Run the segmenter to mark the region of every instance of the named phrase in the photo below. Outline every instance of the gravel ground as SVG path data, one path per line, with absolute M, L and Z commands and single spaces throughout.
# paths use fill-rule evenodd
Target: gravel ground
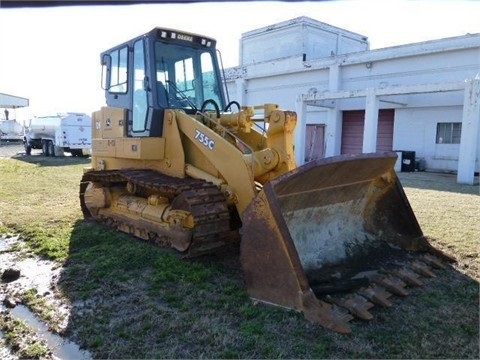
M 22 157 L 26 156 L 24 147 L 23 142 L 19 141 L 18 142 L 12 141 L 8 142 L 4 140 L 0 140 L 0 158 Z M 42 156 L 42 149 L 31 149 L 31 156 Z M 66 152 L 63 156 L 67 157 L 71 156 L 71 154 Z
M 22 142 L 6 142 L 4 140 L 0 141 L 0 158 L 10 157 L 21 156 L 25 156 L 25 151 L 24 146 Z M 32 150 L 32 154 L 41 154 L 41 150 Z

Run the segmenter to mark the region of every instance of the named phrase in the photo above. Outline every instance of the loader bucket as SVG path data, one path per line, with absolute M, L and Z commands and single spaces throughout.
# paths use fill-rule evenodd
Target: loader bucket
M 267 183 L 245 210 L 243 220 L 241 250 L 241 259 L 247 289 L 251 298 L 304 312 L 306 318 L 327 328 L 342 333 L 351 332 L 347 323 L 353 316 L 365 319 L 372 318 L 367 309 L 373 305 L 357 294 L 339 307 L 335 301 L 330 301 L 329 291 L 361 290 L 373 292 L 379 302 L 389 306 L 384 286 L 379 290 L 370 286 L 372 275 L 380 268 L 384 269 L 405 259 L 413 251 L 426 251 L 439 254 L 425 239 L 395 172 L 396 153 L 374 153 L 323 158 L 306 164 Z

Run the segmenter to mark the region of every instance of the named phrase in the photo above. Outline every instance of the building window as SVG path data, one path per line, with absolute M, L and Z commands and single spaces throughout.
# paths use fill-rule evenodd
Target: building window
M 454 123 L 437 123 L 436 144 L 460 144 L 462 122 L 456 122 Z

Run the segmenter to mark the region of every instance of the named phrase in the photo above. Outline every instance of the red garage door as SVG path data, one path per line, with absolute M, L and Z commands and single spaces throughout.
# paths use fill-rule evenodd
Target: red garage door
M 362 152 L 365 111 L 363 110 L 356 111 L 343 111 L 342 134 L 341 154 L 357 154 Z M 377 133 L 377 151 L 391 151 L 393 143 L 393 135 L 394 113 L 394 109 L 383 109 L 379 111 L 379 119 Z

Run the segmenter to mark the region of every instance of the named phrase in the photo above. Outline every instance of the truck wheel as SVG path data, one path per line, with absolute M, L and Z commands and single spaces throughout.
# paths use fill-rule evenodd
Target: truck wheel
M 42 141 L 42 151 L 43 155 L 48 157 L 50 154 L 49 155 L 48 141 Z
M 81 149 L 72 149 L 71 151 L 71 155 L 75 157 L 79 157 L 83 155 L 83 153 Z
M 55 156 L 55 149 L 54 145 L 52 141 L 48 141 L 47 147 L 49 155 L 53 157 Z
M 29 155 L 27 156 L 31 155 L 31 152 L 32 148 L 26 141 L 24 145 L 26 155 Z

